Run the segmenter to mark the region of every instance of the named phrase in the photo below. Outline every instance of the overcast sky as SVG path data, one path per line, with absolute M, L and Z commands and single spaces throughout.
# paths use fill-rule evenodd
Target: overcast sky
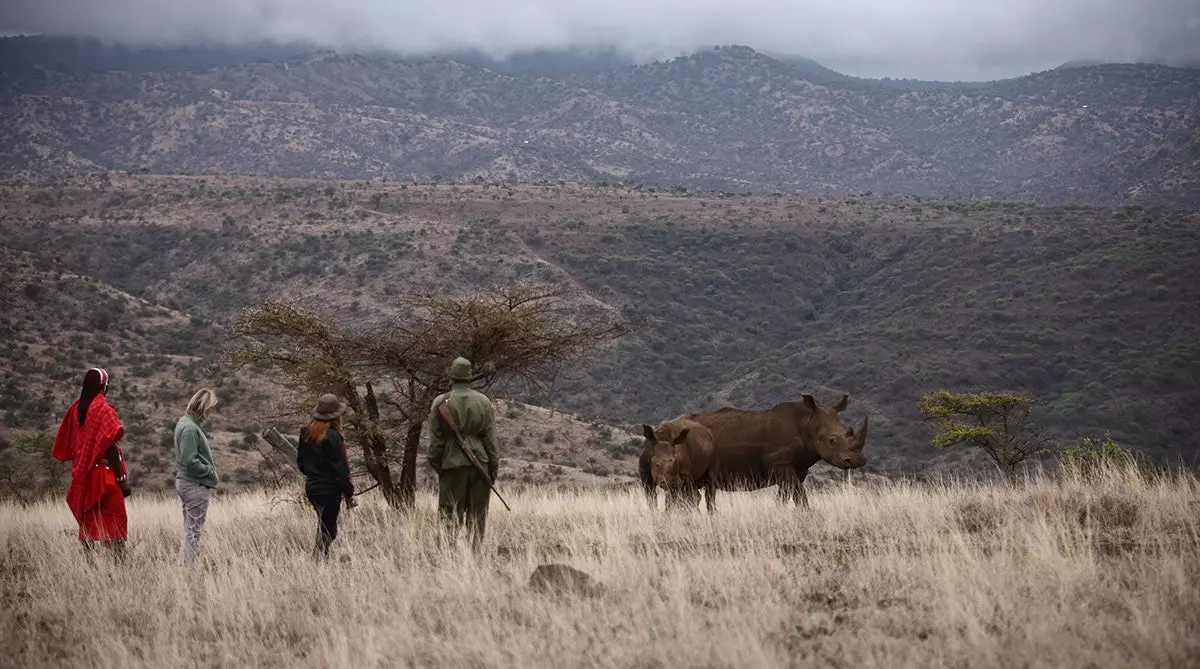
M 313 0 L 3 0 L 0 4 L 0 32 L 81 34 L 141 44 L 167 44 L 202 41 L 302 40 L 333 48 L 384 48 L 408 55 L 475 47 L 495 55 L 534 48 L 616 47 L 642 60 L 670 57 L 712 44 L 742 44 L 767 52 L 803 55 L 849 74 L 937 79 L 989 79 L 1043 70 L 1077 58 L 1127 62 L 1146 56 L 1200 58 L 1200 0 L 706 0 Z

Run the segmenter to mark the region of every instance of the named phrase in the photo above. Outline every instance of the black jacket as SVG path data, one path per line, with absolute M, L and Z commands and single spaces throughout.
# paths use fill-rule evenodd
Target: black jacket
M 301 428 L 297 461 L 299 469 L 306 476 L 306 494 L 320 496 L 339 494 L 349 498 L 354 492 L 348 459 L 342 435 L 335 429 L 331 427 L 322 441 L 315 443 L 309 441 L 306 428 Z

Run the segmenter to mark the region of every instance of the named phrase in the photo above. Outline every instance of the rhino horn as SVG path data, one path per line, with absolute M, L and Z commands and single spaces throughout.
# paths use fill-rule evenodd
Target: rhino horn
M 650 441 L 656 441 L 656 439 L 653 428 L 647 424 L 643 424 L 643 433 L 645 438 Z
M 864 419 L 859 430 L 855 434 L 855 446 L 860 449 L 865 446 L 868 432 L 868 422 L 869 416 L 864 416 Z

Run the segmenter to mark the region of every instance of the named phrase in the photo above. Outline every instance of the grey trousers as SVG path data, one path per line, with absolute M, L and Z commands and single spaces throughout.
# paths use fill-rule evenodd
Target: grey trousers
M 196 558 L 200 550 L 200 544 L 206 518 L 211 490 L 207 487 L 193 482 L 180 479 L 176 479 L 176 488 L 181 500 L 183 517 L 183 530 L 180 554 L 180 561 L 188 564 Z

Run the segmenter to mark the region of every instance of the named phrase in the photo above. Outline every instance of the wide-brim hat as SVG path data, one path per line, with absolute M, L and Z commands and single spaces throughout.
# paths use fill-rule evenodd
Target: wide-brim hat
M 320 397 L 316 406 L 312 413 L 313 418 L 326 421 L 332 420 L 340 416 L 346 411 L 347 407 L 336 395 L 327 393 Z

